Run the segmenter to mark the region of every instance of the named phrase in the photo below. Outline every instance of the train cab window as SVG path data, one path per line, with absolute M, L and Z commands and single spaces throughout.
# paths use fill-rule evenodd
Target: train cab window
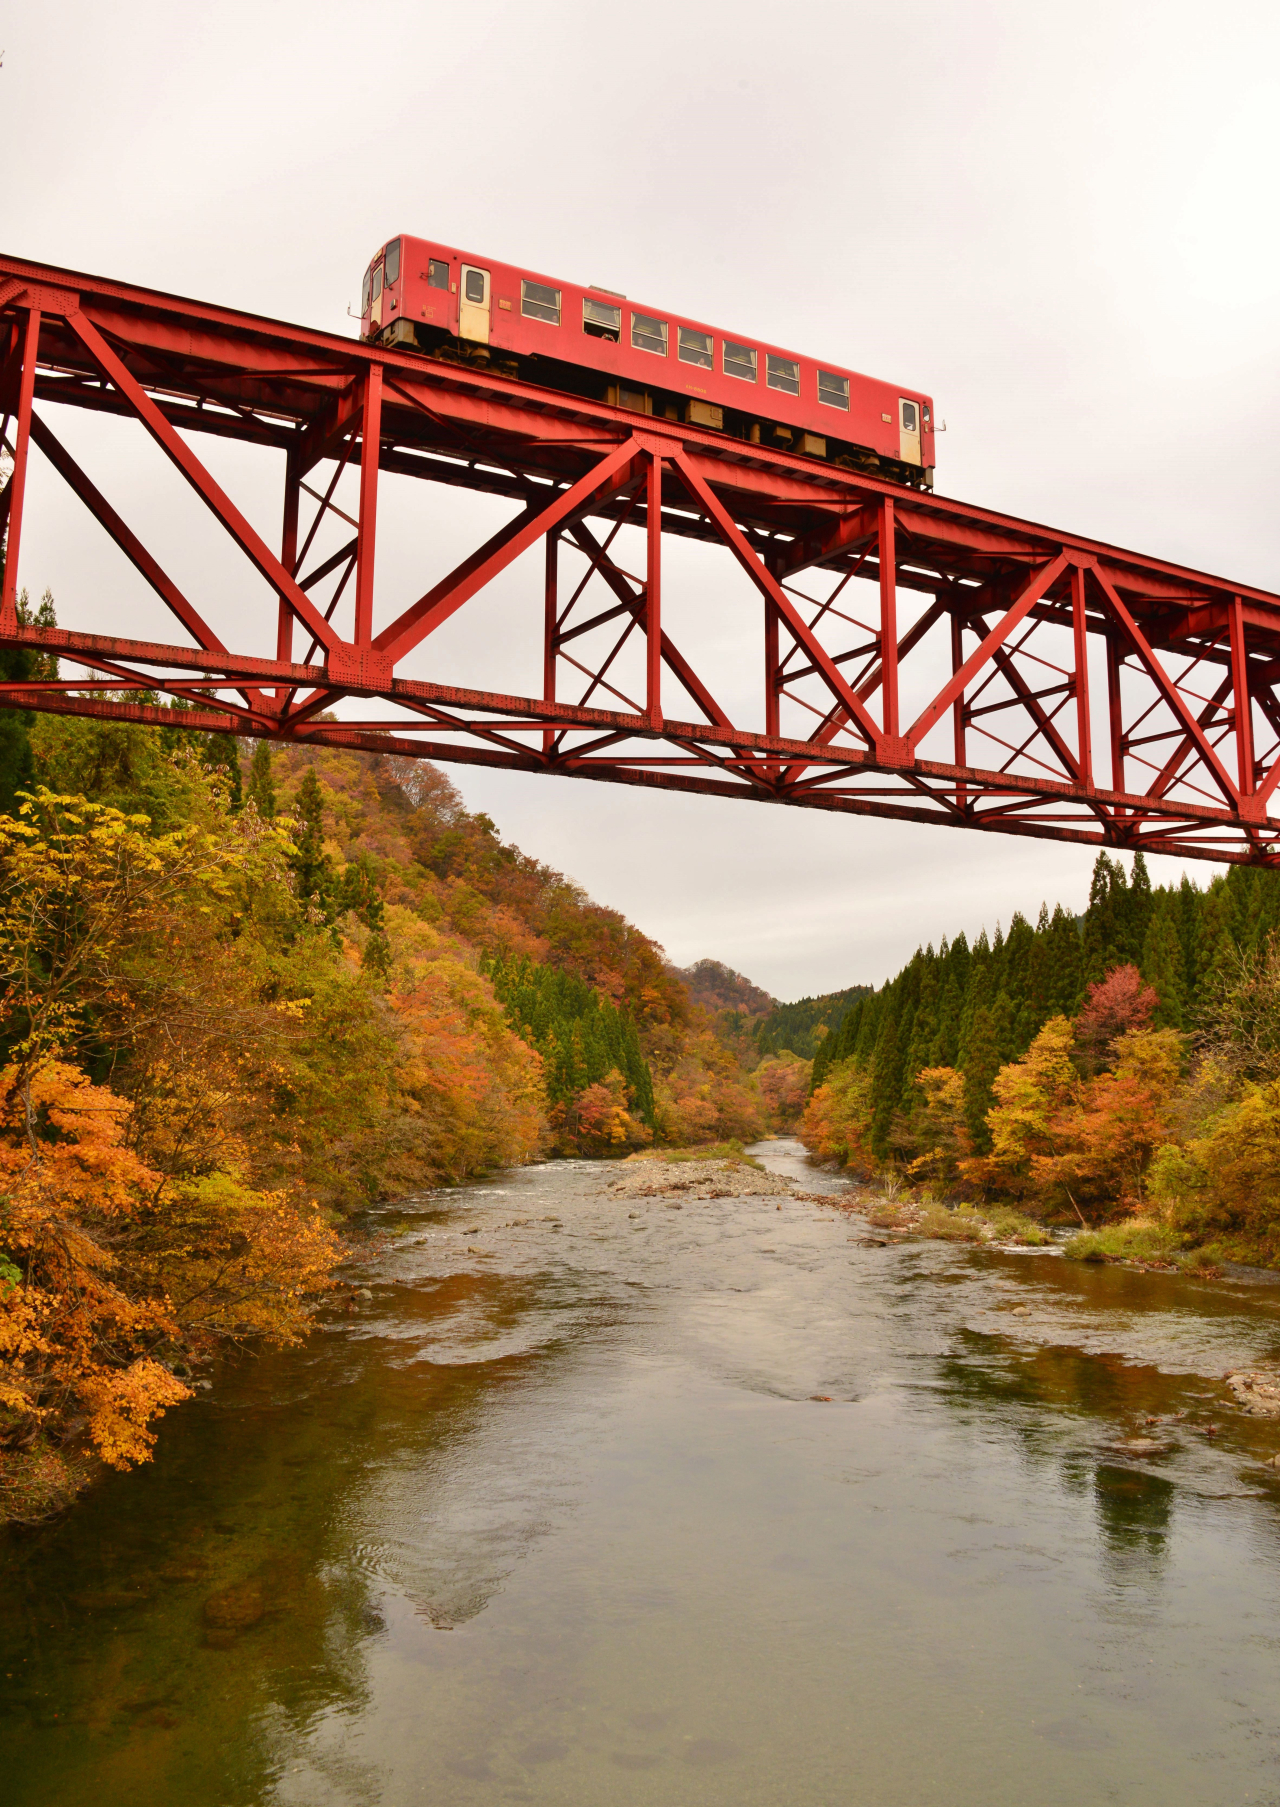
M 767 383 L 770 388 L 792 395 L 799 395 L 800 390 L 798 361 L 777 356 L 773 354 L 767 354 Z
M 372 268 L 366 270 L 363 280 L 361 300 L 361 315 L 368 313 L 371 304 Z
M 616 343 L 620 340 L 621 317 L 621 307 L 584 297 L 583 306 L 583 331 L 588 335 L 609 340 Z
M 637 313 L 632 313 L 631 346 L 666 357 L 668 342 L 668 324 L 664 321 Z
M 849 378 L 819 369 L 818 374 L 818 398 L 821 403 L 848 411 L 849 406 Z
M 559 326 L 561 314 L 561 290 L 526 279 L 522 283 L 521 311 L 524 316 Z
M 428 264 L 427 277 L 428 287 L 448 291 L 450 278 L 450 264 L 446 261 L 433 259 L 429 259 Z
M 918 429 L 918 418 L 916 405 L 912 402 L 904 400 L 901 405 L 902 417 L 901 422 L 902 430 L 908 433 L 915 433 Z
M 373 268 L 372 275 L 371 300 L 376 300 L 382 294 L 383 280 L 383 266 L 380 260 Z
M 713 347 L 713 340 L 711 335 L 691 328 L 678 327 L 678 357 L 681 361 L 707 369 L 714 368 Z
M 753 382 L 757 382 L 757 353 L 755 348 L 725 340 L 723 344 L 723 368 L 726 375 Z
M 389 286 L 395 283 L 398 279 L 400 268 L 401 240 L 396 240 L 387 246 L 384 254 L 385 274 L 385 282 Z

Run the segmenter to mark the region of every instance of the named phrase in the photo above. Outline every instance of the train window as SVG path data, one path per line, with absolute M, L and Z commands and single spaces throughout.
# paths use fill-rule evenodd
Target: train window
M 795 396 L 799 394 L 799 362 L 771 354 L 767 354 L 767 383 L 770 388 Z
M 372 268 L 365 271 L 362 287 L 361 306 L 362 315 L 368 313 L 371 304 Z
M 917 407 L 913 402 L 903 400 L 902 405 L 902 428 L 905 432 L 912 433 L 916 432 L 918 427 Z
M 723 368 L 726 375 L 753 382 L 757 382 L 757 353 L 754 348 L 728 341 L 723 342 Z
M 383 267 L 380 260 L 374 267 L 372 273 L 371 299 L 376 300 L 382 292 L 383 280 Z
M 818 374 L 818 398 L 821 403 L 848 411 L 849 406 L 849 378 L 819 369 Z
M 467 269 L 464 284 L 464 295 L 467 302 L 475 304 L 483 304 L 485 300 L 485 273 L 477 269 Z
M 431 259 L 428 262 L 427 281 L 429 286 L 436 289 L 447 290 L 449 286 L 450 264 L 446 261 Z
M 714 367 L 713 348 L 713 340 L 710 334 L 684 327 L 678 327 L 678 359 L 710 370 Z
M 633 312 L 632 319 L 631 339 L 633 347 L 664 356 L 667 354 L 668 336 L 668 322 Z
M 398 279 L 400 267 L 401 241 L 397 239 L 387 246 L 384 254 L 385 270 L 385 282 L 389 286 L 395 283 Z
M 561 307 L 561 292 L 557 289 L 526 279 L 522 283 L 522 315 L 556 325 L 560 325 Z
M 583 331 L 589 335 L 610 340 L 616 343 L 620 339 L 621 307 L 584 297 L 583 306 Z

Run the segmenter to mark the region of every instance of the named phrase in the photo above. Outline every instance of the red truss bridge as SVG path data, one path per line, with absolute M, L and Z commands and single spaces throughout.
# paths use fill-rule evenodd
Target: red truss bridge
M 1280 596 L 797 455 L 550 390 L 469 361 L 396 350 L 11 258 L 0 258 L 0 417 L 9 458 L 0 511 L 9 531 L 0 643 L 56 652 L 82 675 L 0 686 L 0 705 L 156 723 L 173 720 L 165 699 L 182 700 L 190 727 L 1016 834 L 1266 865 L 1280 862 L 1280 816 L 1271 813 L 1280 776 Z M 170 640 L 21 625 L 17 610 L 24 503 L 34 484 L 58 480 L 95 519 L 174 618 Z M 186 594 L 99 488 L 111 475 L 82 469 L 53 425 L 66 407 L 104 412 L 151 436 L 243 558 L 244 590 L 209 603 Z M 452 569 L 437 569 L 426 543 L 416 593 L 374 609 L 380 473 L 488 493 L 511 505 L 505 524 Z M 521 696 L 430 680 L 434 635 L 458 610 L 484 608 L 487 585 L 537 545 L 543 555 L 522 565 L 542 656 Z M 741 640 L 759 646 L 759 691 L 744 723 L 722 701 L 729 675 L 688 650 L 699 634 L 699 598 L 662 585 L 667 535 L 719 546 L 738 569 Z M 208 434 L 256 448 L 281 498 L 279 536 L 269 545 L 200 458 Z M 234 644 L 234 626 L 258 621 L 258 650 Z

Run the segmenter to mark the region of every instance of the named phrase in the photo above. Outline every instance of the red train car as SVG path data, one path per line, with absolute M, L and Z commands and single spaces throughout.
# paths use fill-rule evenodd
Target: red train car
M 404 234 L 389 241 L 372 260 L 363 282 L 361 336 L 450 359 L 480 363 L 529 381 L 641 413 L 682 421 L 757 444 L 763 442 L 920 487 L 933 487 L 934 419 L 931 397 L 744 336 L 736 336 L 597 286 L 582 287 Z

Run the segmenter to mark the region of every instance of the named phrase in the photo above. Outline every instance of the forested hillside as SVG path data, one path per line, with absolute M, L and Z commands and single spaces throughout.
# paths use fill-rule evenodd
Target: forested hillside
M 802 999 L 790 1004 L 777 1004 L 757 1027 L 756 1044 L 762 1055 L 788 1050 L 801 1057 L 812 1058 L 824 1040 L 840 1029 L 851 1006 L 873 989 L 869 986 L 855 985 L 842 991 Z
M 713 1011 L 727 1010 L 754 1017 L 764 1015 L 774 1008 L 775 1001 L 770 995 L 741 974 L 714 959 L 704 958 L 689 967 L 677 970 L 678 976 L 685 985 L 693 1002 Z
M 373 1202 L 551 1153 L 614 1154 L 651 1144 L 747 1138 L 796 1123 L 807 1091 L 807 1063 L 761 1060 L 749 1037 L 724 1036 L 648 936 L 500 836 L 435 767 L 374 755 L 253 744 L 188 731 L 179 706 L 162 729 L 49 715 L 0 714 L 1 1165 L 7 1176 L 0 1214 L 0 1517 L 36 1518 L 71 1495 L 97 1459 L 123 1466 L 147 1458 L 159 1415 L 190 1394 L 194 1375 L 222 1343 L 296 1339 L 346 1254 L 349 1219 Z M 9 675 L 35 675 L 26 655 L 5 655 Z
M 803 1133 L 814 1150 L 865 1169 L 886 1168 L 954 1195 L 1013 1200 L 1025 1209 L 1077 1219 L 1085 1226 L 1131 1221 L 1152 1247 L 1217 1247 L 1238 1257 L 1271 1262 L 1280 1254 L 1280 873 L 1237 866 L 1200 888 L 1189 880 L 1154 890 L 1140 852 L 1127 873 L 1120 859 L 1099 855 L 1084 916 L 1043 908 L 1034 927 L 1021 916 L 970 946 L 963 933 L 921 951 L 882 988 L 858 1000 L 816 1051 Z

